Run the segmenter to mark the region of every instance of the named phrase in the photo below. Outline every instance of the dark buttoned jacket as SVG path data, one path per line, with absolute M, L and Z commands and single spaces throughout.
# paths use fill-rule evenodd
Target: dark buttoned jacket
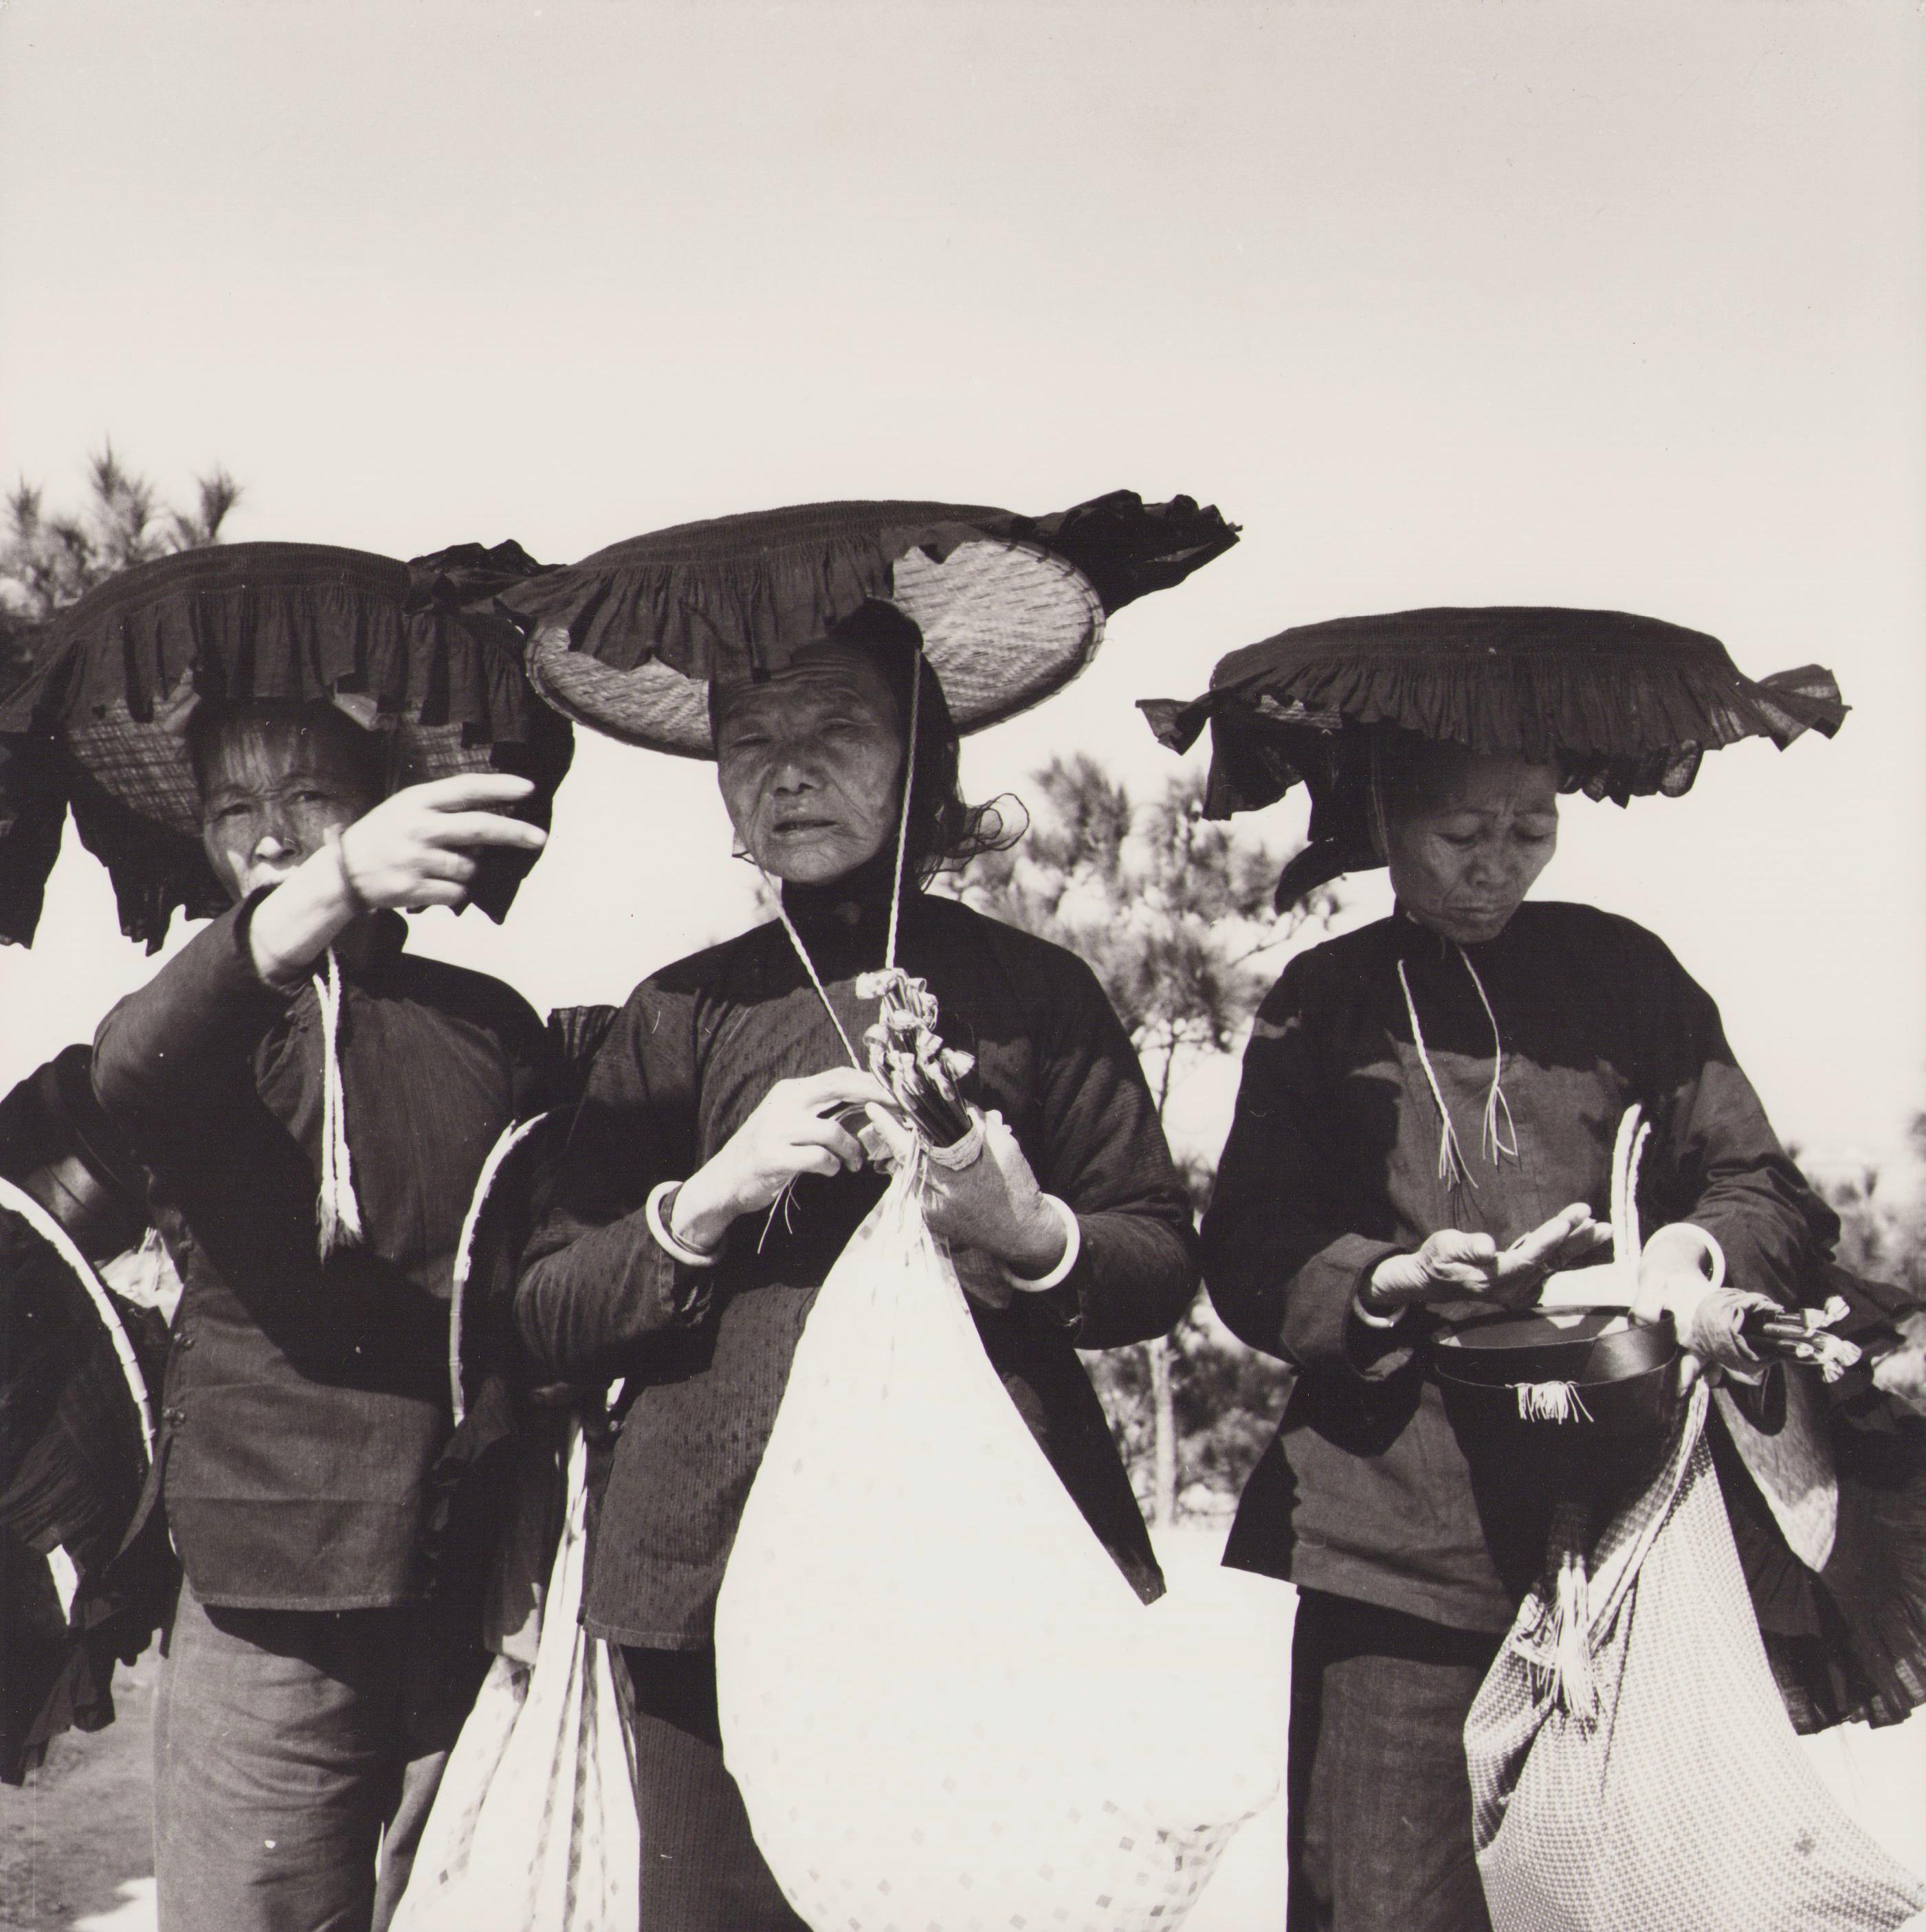
M 1246 1486 L 1226 1562 L 1458 1629 L 1504 1631 L 1543 1556 L 1548 1502 L 1527 1454 L 1471 1460 L 1429 1366 L 1436 1316 L 1412 1309 L 1388 1329 L 1361 1324 L 1354 1298 L 1380 1262 L 1450 1226 L 1490 1234 L 1501 1249 L 1575 1202 L 1609 1216 L 1615 1135 L 1627 1107 L 1638 1103 L 1654 1131 L 1640 1173 L 1645 1227 L 1689 1220 L 1720 1243 L 1733 1283 L 1790 1301 L 1828 1249 L 1838 1223 L 1786 1155 L 1725 1038 L 1716 1006 L 1656 937 L 1626 920 L 1580 904 L 1527 902 L 1496 939 L 1459 949 L 1401 913 L 1299 955 L 1260 1006 L 1246 1055 L 1238 1106 L 1202 1232 L 1205 1280 L 1217 1310 L 1239 1337 L 1299 1370 L 1279 1432 Z M 1502 1155 L 1478 1124 L 1500 1073 L 1510 1131 Z M 1440 1173 L 1441 1096 L 1464 1158 L 1462 1186 Z
M 781 926 L 772 922 L 662 970 L 636 989 L 603 1041 L 558 1168 L 554 1205 L 529 1250 L 518 1298 L 523 1337 L 550 1371 L 579 1381 L 625 1376 L 626 1410 L 592 1539 L 585 1618 L 596 1632 L 632 1645 L 698 1650 L 710 1642 L 718 1583 L 818 1288 L 884 1186 L 873 1172 L 801 1179 L 778 1211 L 737 1221 L 713 1269 L 684 1268 L 652 1238 L 644 1208 L 653 1185 L 690 1174 L 724 1145 L 776 1082 L 849 1063 L 842 1036 L 859 1042 L 878 1010 L 856 981 L 882 962 L 887 925 L 887 866 L 829 888 L 785 888 L 784 902 L 835 1007 L 833 1021 Z M 972 1310 L 986 1352 L 1070 1495 L 1141 1595 L 1156 1595 L 1162 1582 L 1110 1428 L 1076 1351 L 1126 1344 L 1168 1330 L 1190 1301 L 1197 1280 L 1191 1210 L 1130 1043 L 1089 967 L 1067 952 L 946 899 L 910 893 L 902 910 L 898 958 L 936 994 L 944 1040 L 976 1056 L 966 1092 L 1008 1120 L 1041 1184 L 1076 1213 L 1081 1255 L 1058 1288 Z
M 382 915 L 364 956 L 344 972 L 339 1039 L 347 1137 L 364 1238 L 320 1260 L 316 1233 L 322 1126 L 323 1028 L 313 982 L 279 992 L 260 980 L 248 951 L 251 900 L 213 923 L 102 1024 L 94 1052 L 96 1092 L 152 1176 L 154 1202 L 184 1282 L 167 1364 L 154 1480 L 194 1592 L 206 1604 L 333 1610 L 397 1605 L 422 1594 L 432 1468 L 451 1432 L 448 1302 L 460 1229 L 483 1162 L 504 1128 L 546 1103 L 552 1076 L 549 1048 L 534 1012 L 500 982 L 404 952 L 401 920 Z

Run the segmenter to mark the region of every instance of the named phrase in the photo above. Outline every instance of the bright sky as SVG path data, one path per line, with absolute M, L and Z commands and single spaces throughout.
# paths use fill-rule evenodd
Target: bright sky
M 229 535 L 344 542 L 396 554 L 511 536 L 552 561 L 670 521 L 810 498 L 906 494 L 1050 509 L 1118 485 L 1214 500 L 1246 529 L 1242 547 L 1183 589 L 1124 612 L 1097 667 L 1072 695 L 972 746 L 966 776 L 985 790 L 1016 783 L 1049 751 L 1089 748 L 1149 785 L 1175 769 L 1130 709 L 1137 696 L 1191 694 L 1222 652 L 1296 621 L 1429 603 L 1537 601 L 1630 608 L 1714 632 L 1750 671 L 1827 662 L 1857 708 L 1838 740 L 1720 754 L 1684 802 L 1567 808 L 1563 852 L 1542 890 L 1603 903 L 1655 928 L 1711 988 L 1780 1130 L 1828 1162 L 1889 1156 L 1926 1094 L 1926 653 L 1923 12 L 1888 0 L 1852 4 L 205 4 L 10 0 L 0 18 L 0 466 L 77 498 L 83 454 L 104 437 L 173 493 L 219 460 L 248 488 Z M 418 921 L 418 944 L 501 973 L 540 1004 L 620 998 L 645 971 L 736 923 L 748 901 L 706 770 L 585 742 L 545 860 L 501 932 L 476 916 Z M 0 1082 L 75 1036 L 149 968 L 116 933 L 100 869 L 70 849 L 34 951 L 0 954 Z

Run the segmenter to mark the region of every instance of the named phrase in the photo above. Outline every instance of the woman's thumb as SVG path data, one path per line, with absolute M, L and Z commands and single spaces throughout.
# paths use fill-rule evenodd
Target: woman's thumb
M 880 1139 L 899 1163 L 907 1163 L 913 1156 L 916 1146 L 916 1136 L 890 1110 L 872 1102 L 864 1107 L 868 1126 Z

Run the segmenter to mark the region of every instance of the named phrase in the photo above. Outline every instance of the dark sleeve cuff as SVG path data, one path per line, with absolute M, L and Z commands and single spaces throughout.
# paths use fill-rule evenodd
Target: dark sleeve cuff
M 1344 1352 L 1349 1366 L 1364 1380 L 1381 1380 L 1396 1373 L 1412 1359 L 1419 1339 L 1426 1329 L 1423 1311 L 1414 1306 L 1406 1306 L 1396 1319 L 1387 1324 L 1364 1319 L 1358 1293 L 1354 1294 L 1346 1327 Z M 1370 1275 L 1368 1270 L 1358 1284 L 1360 1294 Z
M 95 1093 L 104 1108 L 129 1132 L 171 1121 L 174 1112 L 224 1081 L 286 1010 L 289 993 L 267 986 L 254 970 L 247 928 L 258 894 L 218 918 L 144 986 L 118 1004 L 102 1022 L 95 1037 L 92 1071 Z
M 650 1328 L 694 1326 L 706 1315 L 712 1298 L 716 1266 L 693 1267 L 684 1264 L 662 1244 L 648 1225 L 646 1213 L 639 1212 L 629 1217 L 630 1224 L 640 1235 L 636 1258 L 647 1305 L 656 1317 L 648 1324 Z
M 205 954 L 196 962 L 201 969 L 188 980 L 189 988 L 203 997 L 257 1000 L 263 1013 L 278 1010 L 307 975 L 286 986 L 276 986 L 262 978 L 254 964 L 251 946 L 251 921 L 260 906 L 274 887 L 260 888 L 218 918 L 178 958 L 182 963 L 204 946 Z
M 1082 1258 L 1064 1282 L 1049 1289 L 1027 1292 L 1023 1298 L 1027 1304 L 1037 1310 L 1051 1324 L 1069 1334 L 1073 1341 L 1084 1327 L 1084 1313 L 1082 1297 L 1077 1284 L 1077 1271 L 1082 1265 Z
M 1808 1270 L 1789 1244 L 1757 1239 L 1758 1230 L 1744 1204 L 1703 1201 L 1678 1218 L 1717 1242 L 1724 1262 L 1726 1286 L 1762 1293 L 1786 1307 L 1796 1305 Z
M 545 1371 L 566 1379 L 590 1380 L 624 1372 L 629 1352 L 655 1338 L 691 1328 L 702 1321 L 710 1308 L 716 1269 L 685 1268 L 656 1241 L 647 1228 L 644 1210 L 639 1209 L 600 1227 L 586 1230 L 567 1244 L 525 1264 L 516 1293 L 516 1319 L 526 1346 Z
M 1280 1326 L 1280 1337 L 1286 1357 L 1306 1368 L 1344 1369 L 1367 1379 L 1381 1379 L 1395 1372 L 1410 1360 L 1416 1345 L 1409 1316 L 1390 1328 L 1374 1327 L 1356 1318 L 1355 1299 L 1380 1262 L 1404 1251 L 1398 1244 L 1346 1234 L 1329 1244 L 1304 1264 L 1288 1285 Z
M 257 888 L 224 916 L 228 929 L 226 970 L 234 978 L 270 995 L 283 996 L 292 988 L 276 986 L 262 978 L 254 960 L 251 947 L 251 923 L 254 916 L 273 886 Z
M 1082 1349 L 1102 1349 L 1129 1345 L 1168 1333 L 1180 1320 L 1196 1290 L 1198 1279 L 1193 1245 L 1178 1226 L 1157 1216 L 1108 1210 L 1077 1214 L 1080 1250 L 1066 1276 L 1053 1288 L 1024 1292 L 1020 1298 Z

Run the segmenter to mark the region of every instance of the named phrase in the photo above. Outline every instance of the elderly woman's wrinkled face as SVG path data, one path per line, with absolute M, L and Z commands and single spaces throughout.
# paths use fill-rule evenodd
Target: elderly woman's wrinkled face
M 1420 922 L 1461 944 L 1490 940 L 1501 932 L 1555 854 L 1557 830 L 1556 772 L 1516 758 L 1480 756 L 1451 747 L 1431 747 L 1394 784 L 1386 804 L 1388 857 L 1391 879 L 1402 906 Z
M 237 902 L 261 886 L 277 884 L 325 844 L 330 830 L 343 831 L 380 801 L 363 772 L 334 736 L 290 720 L 249 719 L 220 727 L 205 755 L 202 782 L 203 848 L 220 882 Z
M 736 834 L 763 869 L 785 881 L 818 884 L 839 878 L 878 853 L 896 830 L 905 729 L 894 696 L 880 671 L 862 654 L 830 646 L 800 655 L 790 667 L 762 683 L 733 688 L 719 704 L 716 744 L 721 792 Z

